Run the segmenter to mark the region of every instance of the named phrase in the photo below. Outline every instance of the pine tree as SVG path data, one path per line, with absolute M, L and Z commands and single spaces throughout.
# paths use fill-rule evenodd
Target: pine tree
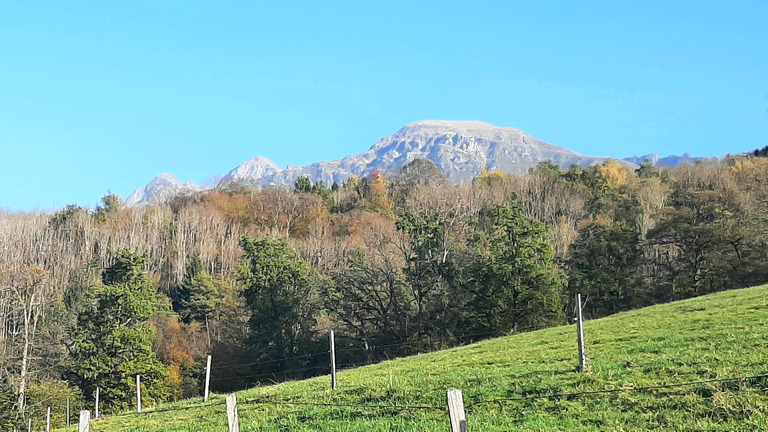
M 562 322 L 562 294 L 565 282 L 564 274 L 555 265 L 551 243 L 546 238 L 547 229 L 543 224 L 525 215 L 520 199 L 512 199 L 505 205 L 495 205 L 481 213 L 479 224 L 480 230 L 474 241 L 474 248 L 466 251 L 461 261 L 464 266 L 461 271 L 460 282 L 470 300 L 467 305 L 468 313 L 466 327 L 470 328 L 474 326 L 477 331 L 494 331 L 499 333 L 545 327 Z
M 176 292 L 175 301 L 177 310 L 181 319 L 188 323 L 192 321 L 197 321 L 205 324 L 209 345 L 211 344 L 210 321 L 222 300 L 222 296 L 218 285 L 215 279 L 203 269 L 202 263 L 199 257 L 195 255 L 187 266 L 186 272 L 181 284 Z
M 114 263 L 103 272 L 102 284 L 91 289 L 89 303 L 78 313 L 76 326 L 69 332 L 72 340 L 69 372 L 87 397 L 91 397 L 96 387 L 100 388 L 101 399 L 106 406 L 118 409 L 128 406 L 134 399 L 135 375 L 142 375 L 143 397 L 144 404 L 153 399 L 164 399 L 167 391 L 164 385 L 167 369 L 157 358 L 152 349 L 153 331 L 147 321 L 158 309 L 155 285 L 141 271 L 148 256 L 123 250 L 115 256 Z
M 284 359 L 294 356 L 300 346 L 311 339 L 311 331 L 314 320 L 314 313 L 310 299 L 314 281 L 309 264 L 300 258 L 294 250 L 283 241 L 269 237 L 258 239 L 243 237 L 239 242 L 245 253 L 239 264 L 239 280 L 245 287 L 243 295 L 252 315 L 250 320 L 251 334 L 250 344 L 262 354 L 272 359 Z

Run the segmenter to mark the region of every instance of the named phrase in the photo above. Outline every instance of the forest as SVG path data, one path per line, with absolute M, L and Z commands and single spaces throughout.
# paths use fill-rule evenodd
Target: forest
M 43 416 L 47 406 L 62 406 L 69 397 L 74 409 L 91 403 L 98 386 L 104 414 L 126 409 L 134 403 L 135 374 L 141 375 L 143 405 L 201 395 L 207 354 L 215 358 L 212 391 L 220 392 L 328 373 L 328 332 L 334 330 L 339 363 L 349 366 L 446 348 L 496 336 L 566 324 L 573 318 L 574 294 L 581 293 L 587 319 L 640 307 L 768 282 L 768 153 L 765 149 L 716 161 L 661 168 L 646 162 L 634 171 L 612 161 L 582 169 L 574 166 L 566 170 L 546 161 L 522 176 L 485 171 L 466 184 L 449 184 L 429 161 L 415 160 L 395 173 L 376 173 L 329 186 L 300 177 L 292 188 L 253 189 L 232 183 L 224 189 L 175 198 L 167 203 L 128 208 L 117 195 L 105 195 L 95 210 L 72 205 L 54 213 L 0 213 L 0 428 L 24 424 L 28 416 Z

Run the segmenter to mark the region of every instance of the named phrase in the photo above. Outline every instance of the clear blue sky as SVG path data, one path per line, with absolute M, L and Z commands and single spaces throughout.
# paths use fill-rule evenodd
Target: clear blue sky
M 581 2 L 499 1 L 273 1 L 0 1 L 0 207 L 16 210 L 57 209 L 72 202 L 93 207 L 108 190 L 124 197 L 162 172 L 171 172 L 180 179 L 200 182 L 228 171 L 258 153 L 283 166 L 331 160 L 359 152 L 408 123 L 423 119 L 478 120 L 521 129 L 535 137 L 589 155 L 621 157 L 645 153 L 711 155 L 741 152 L 768 145 L 768 1 L 709 2 L 705 1 Z

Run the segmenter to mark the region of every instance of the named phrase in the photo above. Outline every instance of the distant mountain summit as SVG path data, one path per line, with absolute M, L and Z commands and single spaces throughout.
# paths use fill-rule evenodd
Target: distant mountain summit
M 289 166 L 282 171 L 273 161 L 261 156 L 256 156 L 233 169 L 219 181 L 216 188 L 226 188 L 233 185 L 252 187 L 275 186 L 292 186 L 299 177 L 305 176 L 314 181 L 322 180 L 326 185 L 344 181 L 353 175 L 360 177 L 368 176 L 375 171 L 392 172 L 406 165 L 415 159 L 430 160 L 449 181 L 460 182 L 471 180 L 483 171 L 501 171 L 514 174 L 521 174 L 543 161 L 551 161 L 565 169 L 574 164 L 584 167 L 605 162 L 610 158 L 581 155 L 566 148 L 542 142 L 515 128 L 499 127 L 481 121 L 447 121 L 429 120 L 416 122 L 405 126 L 392 135 L 380 139 L 365 152 L 333 161 L 321 161 L 303 167 Z M 166 173 L 160 175 L 144 188 L 136 190 L 127 200 L 129 205 L 152 202 L 161 202 L 181 193 L 192 193 L 205 189 L 193 184 L 182 184 L 172 175 Z M 700 159 L 685 155 L 660 158 L 654 154 L 615 160 L 628 167 L 635 168 L 646 158 L 659 165 L 673 166 L 683 162 Z
M 476 121 L 432 121 L 415 122 L 403 127 L 394 134 L 383 138 L 372 145 L 368 151 L 333 161 L 318 162 L 302 167 L 293 167 L 254 179 L 253 183 L 264 185 L 292 185 L 298 177 L 305 176 L 314 181 L 321 180 L 327 184 L 344 181 L 351 176 L 368 176 L 376 170 L 391 172 L 416 159 L 430 160 L 450 181 L 459 182 L 470 180 L 485 170 L 490 171 L 497 170 L 519 174 L 547 159 L 565 168 L 573 164 L 584 166 L 603 162 L 609 158 L 584 156 L 564 148 L 545 143 L 531 137 L 518 129 L 497 127 L 488 123 Z M 621 162 L 629 166 L 636 166 L 630 162 Z
M 261 179 L 265 177 L 273 176 L 282 171 L 273 161 L 261 156 L 255 156 L 232 170 L 219 181 L 218 186 L 223 187 L 234 182 L 252 186 L 258 186 Z
M 688 163 L 703 160 L 710 160 L 710 158 L 698 157 L 692 157 L 689 153 L 685 153 L 682 155 L 672 155 L 664 157 L 660 157 L 655 154 L 649 154 L 641 156 L 633 156 L 622 159 L 639 165 L 643 163 L 646 159 L 654 165 L 665 167 L 673 167 L 684 163 Z
M 143 189 L 136 189 L 126 200 L 126 204 L 130 206 L 142 204 L 155 203 L 161 203 L 179 195 L 197 193 L 211 188 L 209 187 L 199 186 L 190 181 L 182 183 L 172 174 L 168 173 L 162 173 L 149 182 Z

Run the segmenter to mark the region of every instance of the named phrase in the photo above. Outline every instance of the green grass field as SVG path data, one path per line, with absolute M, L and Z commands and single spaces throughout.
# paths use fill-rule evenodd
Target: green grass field
M 458 348 L 391 361 L 338 373 L 338 390 L 330 391 L 328 376 L 237 392 L 241 431 L 449 431 L 445 394 L 447 388 L 463 389 L 469 431 L 627 431 L 650 430 L 689 431 L 768 431 L 768 378 L 708 383 L 631 391 L 635 388 L 768 374 L 768 286 L 747 289 L 730 291 L 679 302 L 651 307 L 584 323 L 590 368 L 588 373 L 576 373 L 577 351 L 574 325 L 500 338 Z M 227 431 L 224 395 L 214 395 L 205 407 L 199 398 L 158 407 L 156 412 L 110 417 L 91 423 L 91 431 Z M 315 406 L 302 404 L 311 403 L 365 406 Z M 412 409 L 386 407 L 395 405 L 420 406 Z

